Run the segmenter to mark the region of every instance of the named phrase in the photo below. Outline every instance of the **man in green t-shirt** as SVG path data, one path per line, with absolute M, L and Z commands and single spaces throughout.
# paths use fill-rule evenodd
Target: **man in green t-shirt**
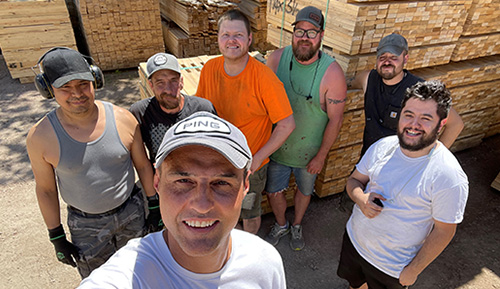
M 284 85 L 293 111 L 296 124 L 296 128 L 281 147 L 270 158 L 266 191 L 277 221 L 265 239 L 275 246 L 280 239 L 291 231 L 292 235 L 290 245 L 293 250 L 300 250 L 306 245 L 302 236 L 302 221 L 314 190 L 314 185 L 317 174 L 322 170 L 326 157 L 341 128 L 346 97 L 346 86 L 344 73 L 338 63 L 331 57 L 324 54 L 319 50 L 324 33 L 324 19 L 321 10 L 311 6 L 299 10 L 294 23 L 292 45 L 277 50 L 270 55 L 267 64 L 277 75 Z M 291 173 L 293 171 L 297 185 L 294 201 L 295 207 L 295 216 L 291 226 L 284 216 L 287 206 L 285 197 L 283 193 L 288 186 Z

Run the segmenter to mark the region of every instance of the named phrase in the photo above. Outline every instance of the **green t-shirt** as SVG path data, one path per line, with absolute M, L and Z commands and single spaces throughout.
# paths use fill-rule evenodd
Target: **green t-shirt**
M 287 46 L 283 51 L 277 71 L 277 75 L 284 85 L 292 108 L 296 126 L 295 130 L 291 134 L 284 143 L 271 157 L 272 160 L 287 166 L 305 168 L 309 162 L 317 153 L 321 145 L 325 128 L 329 119 L 327 113 L 321 109 L 319 92 L 320 84 L 326 70 L 335 59 L 321 52 L 321 58 L 309 65 L 303 65 L 297 62 L 293 54 L 291 46 Z

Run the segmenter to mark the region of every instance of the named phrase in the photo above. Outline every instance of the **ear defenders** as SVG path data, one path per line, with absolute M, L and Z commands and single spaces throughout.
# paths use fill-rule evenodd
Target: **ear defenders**
M 53 89 L 44 71 L 43 64 L 43 60 L 47 54 L 53 51 L 61 49 L 62 50 L 73 50 L 66 47 L 54 47 L 43 54 L 39 59 L 36 66 L 38 66 L 41 73 L 36 73 L 33 66 L 32 69 L 35 74 L 35 78 L 34 83 L 39 93 L 45 98 L 49 99 L 54 98 L 54 94 Z M 96 89 L 102 88 L 104 85 L 104 76 L 101 70 L 98 66 L 94 65 L 94 61 L 91 57 L 80 54 L 86 61 L 88 65 L 89 70 L 92 74 L 94 78 L 93 84 Z

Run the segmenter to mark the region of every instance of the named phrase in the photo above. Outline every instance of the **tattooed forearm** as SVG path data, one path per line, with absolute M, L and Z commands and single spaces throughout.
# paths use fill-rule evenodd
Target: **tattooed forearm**
M 335 99 L 327 98 L 328 103 L 331 104 L 338 104 L 343 103 L 347 101 L 347 97 L 341 100 L 340 100 Z

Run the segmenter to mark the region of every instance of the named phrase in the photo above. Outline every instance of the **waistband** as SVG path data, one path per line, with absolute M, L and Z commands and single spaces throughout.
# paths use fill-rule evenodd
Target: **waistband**
M 136 185 L 135 184 L 130 195 L 123 203 L 115 208 L 105 212 L 96 214 L 90 213 L 85 212 L 72 206 L 68 205 L 68 209 L 82 216 L 87 217 L 102 217 L 112 215 L 117 213 L 121 211 L 127 204 L 137 193 L 141 192 L 141 189 Z

